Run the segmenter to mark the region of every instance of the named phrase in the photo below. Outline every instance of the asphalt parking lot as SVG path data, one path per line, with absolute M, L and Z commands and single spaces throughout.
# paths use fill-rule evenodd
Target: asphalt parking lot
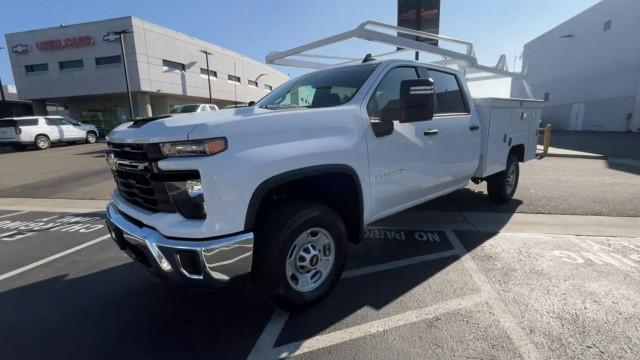
M 640 238 L 604 237 L 518 233 L 496 233 L 431 230 L 415 226 L 369 228 L 365 244 L 351 247 L 350 262 L 336 290 L 321 304 L 302 313 L 288 314 L 269 306 L 250 286 L 213 291 L 178 288 L 158 280 L 140 266 L 131 262 L 107 237 L 100 213 L 67 214 L 63 213 L 1 211 L 0 216 L 0 333 L 2 358 L 15 359 L 48 358 L 169 358 L 271 359 L 286 356 L 314 359 L 337 358 L 376 359 L 400 358 L 415 359 L 469 358 L 636 358 L 640 345 Z
M 542 160 L 533 160 L 522 165 L 520 183 L 514 201 L 504 206 L 496 206 L 486 201 L 486 187 L 485 183 L 478 185 L 470 184 L 467 188 L 423 205 L 418 209 L 433 211 L 480 211 L 512 213 L 618 216 L 640 216 L 640 186 L 637 186 L 640 173 L 640 161 L 631 164 L 615 162 L 600 158 L 579 158 L 549 157 Z M 113 179 L 104 161 L 105 144 L 61 146 L 45 151 L 8 152 L 0 155 L 0 169 L 11 169 L 0 173 L 0 197 L 17 198 L 100 199 L 108 200 L 114 187 Z
M 178 288 L 158 280 L 116 248 L 104 225 L 103 203 L 114 185 L 102 157 L 104 144 L 55 147 L 49 151 L 7 152 L 0 156 L 0 174 L 0 359 L 61 358 L 181 358 L 258 359 L 293 358 L 414 359 L 472 358 L 529 359 L 637 359 L 640 346 L 640 208 L 639 167 L 599 158 L 552 157 L 524 164 L 516 200 L 497 208 L 487 203 L 483 185 L 470 187 L 376 223 L 367 230 L 364 243 L 351 247 L 348 267 L 332 295 L 314 308 L 293 315 L 273 308 L 249 285 L 217 290 Z M 47 199 L 96 199 L 82 212 L 67 201 Z M 16 198 L 32 198 L 25 207 L 5 204 L 21 204 Z

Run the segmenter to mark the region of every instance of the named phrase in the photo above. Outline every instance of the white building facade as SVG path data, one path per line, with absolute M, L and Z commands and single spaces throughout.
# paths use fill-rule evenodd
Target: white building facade
M 107 130 L 129 119 L 129 112 L 119 38 L 110 32 L 125 30 L 133 31 L 124 35 L 126 62 L 133 99 L 135 117 L 145 117 L 168 113 L 173 105 L 209 102 L 209 83 L 214 104 L 222 108 L 228 105 L 248 103 L 259 99 L 288 79 L 286 75 L 269 66 L 221 47 L 133 17 L 125 17 L 100 21 L 6 34 L 6 41 L 19 98 L 34 101 L 36 114 L 45 112 L 45 103 L 58 103 L 67 106 L 71 116 L 83 121 L 96 123 Z M 205 52 L 209 53 L 209 71 L 207 72 Z
M 511 95 L 515 97 L 527 97 L 526 84 L 535 98 L 546 100 L 542 118 L 543 123 L 550 123 L 554 129 L 565 130 L 610 131 L 640 131 L 640 43 L 637 39 L 640 32 L 640 0 L 604 0 L 524 45 L 523 66 L 526 82 L 512 81 Z

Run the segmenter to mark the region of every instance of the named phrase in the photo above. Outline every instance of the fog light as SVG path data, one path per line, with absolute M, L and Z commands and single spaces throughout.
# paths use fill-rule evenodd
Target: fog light
M 185 186 L 187 193 L 189 197 L 194 198 L 203 195 L 203 193 L 202 184 L 200 179 L 196 179 L 198 180 L 189 180 L 187 181 Z

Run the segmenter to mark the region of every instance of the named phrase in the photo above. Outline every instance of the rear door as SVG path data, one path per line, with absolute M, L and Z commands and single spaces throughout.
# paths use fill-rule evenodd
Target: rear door
M 479 120 L 471 115 L 469 99 L 465 98 L 467 93 L 461 80 L 456 73 L 438 69 L 421 68 L 421 76 L 431 78 L 434 82 L 435 100 L 434 109 L 434 118 L 432 122 L 432 128 L 439 130 L 437 134 L 440 154 L 439 158 L 440 168 L 440 190 L 446 190 L 460 185 L 469 181 L 478 166 L 481 144 L 481 136 Z
M 45 118 L 46 124 L 46 132 L 52 141 L 59 141 L 64 139 L 64 135 L 63 131 L 61 118 L 47 117 Z
M 14 141 L 16 138 L 15 128 L 16 126 L 16 121 L 13 119 L 0 119 L 0 141 Z
M 368 217 L 374 219 L 380 218 L 399 210 L 418 203 L 423 199 L 433 193 L 439 182 L 439 164 L 438 157 L 440 153 L 439 145 L 440 139 L 426 134 L 432 127 L 432 121 L 425 120 L 407 123 L 394 122 L 394 130 L 390 135 L 376 136 L 372 129 L 367 129 L 367 138 L 370 174 L 371 198 L 371 212 Z M 367 115 L 371 122 L 377 122 L 381 120 L 381 114 L 391 112 L 400 102 L 400 85 L 402 80 L 418 79 L 417 67 L 409 66 L 401 66 L 389 69 L 370 95 L 367 104 Z

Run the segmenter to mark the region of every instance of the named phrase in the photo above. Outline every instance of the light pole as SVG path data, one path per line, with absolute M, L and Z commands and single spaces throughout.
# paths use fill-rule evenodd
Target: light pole
M 206 50 L 203 49 L 199 51 L 205 54 L 207 75 L 208 84 L 209 98 L 209 103 L 213 105 L 212 97 L 211 80 L 209 64 L 209 55 L 213 55 L 214 54 Z
M 109 35 L 118 35 L 120 44 L 122 60 L 124 72 L 125 81 L 129 107 L 130 119 L 132 122 L 134 119 L 134 112 L 133 105 L 128 76 L 128 71 L 126 61 L 125 43 L 124 34 L 132 33 L 134 31 L 125 29 L 125 30 L 116 31 L 112 31 L 107 33 Z
M 5 97 L 4 91 L 1 79 L 0 77 L 0 90 L 1 100 L 4 101 L 6 100 Z M 0 50 L 4 49 L 4 47 L 0 47 Z

